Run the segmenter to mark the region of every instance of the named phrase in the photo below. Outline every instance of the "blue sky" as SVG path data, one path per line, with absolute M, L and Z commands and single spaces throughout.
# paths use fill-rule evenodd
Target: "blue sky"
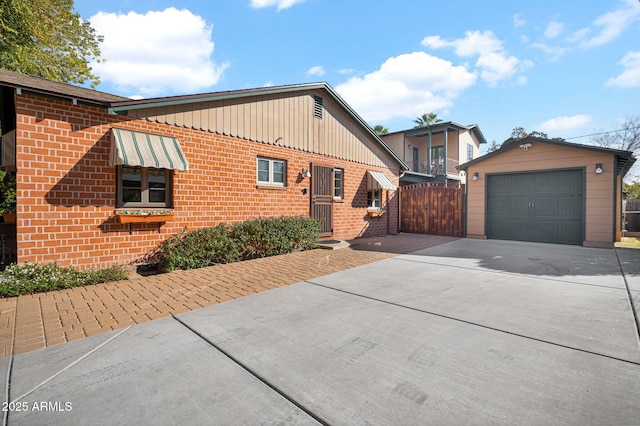
M 640 0 L 529 1 L 448 1 L 444 2 L 368 0 L 201 0 L 169 1 L 161 0 L 75 0 L 75 10 L 105 37 L 101 50 L 106 62 L 93 65 L 102 82 L 97 90 L 127 96 L 156 97 L 322 81 L 328 82 L 370 125 L 382 124 L 392 132 L 412 127 L 414 118 L 426 112 L 435 112 L 445 121 L 479 125 L 488 141 L 504 142 L 515 126 L 580 143 L 589 143 L 589 138 L 575 137 L 616 128 L 626 116 L 640 115 Z

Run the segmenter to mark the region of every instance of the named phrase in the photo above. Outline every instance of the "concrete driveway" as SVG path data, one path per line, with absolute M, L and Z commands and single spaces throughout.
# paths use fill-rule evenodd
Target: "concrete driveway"
M 612 250 L 529 243 L 462 239 L 435 247 L 179 315 L 0 360 L 0 379 L 8 384 L 10 405 L 4 404 L 6 424 L 314 424 L 577 424 L 640 424 L 640 352 L 637 322 L 630 300 L 636 300 L 635 312 L 640 310 L 640 250 Z

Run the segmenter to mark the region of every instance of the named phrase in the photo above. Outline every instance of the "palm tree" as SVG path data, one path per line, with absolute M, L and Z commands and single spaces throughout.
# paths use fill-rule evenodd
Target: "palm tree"
M 383 135 L 388 133 L 388 129 L 381 125 L 375 125 L 373 129 L 379 135 Z
M 438 119 L 437 114 L 430 112 L 432 113 L 425 113 L 415 119 L 414 122 L 417 125 L 413 128 L 426 127 L 437 123 L 442 121 L 443 120 L 439 118 Z

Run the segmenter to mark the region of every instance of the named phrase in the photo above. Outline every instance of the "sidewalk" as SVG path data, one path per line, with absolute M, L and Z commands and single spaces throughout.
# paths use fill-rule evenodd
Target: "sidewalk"
M 413 234 L 401 234 L 393 236 L 362 238 L 351 241 L 351 247 L 337 250 L 313 250 L 187 271 L 177 271 L 167 274 L 132 278 L 123 281 L 12 298 L 0 299 L 0 357 L 14 355 L 153 320 L 219 303 L 362 265 L 452 241 L 456 238 Z

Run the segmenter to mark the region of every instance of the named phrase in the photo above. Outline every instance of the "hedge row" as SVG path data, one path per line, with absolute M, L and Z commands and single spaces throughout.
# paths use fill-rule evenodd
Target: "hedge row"
M 301 217 L 290 217 L 284 216 L 277 218 L 267 218 L 248 221 L 231 225 L 221 224 L 215 227 L 204 228 L 188 232 L 181 233 L 167 239 L 162 245 L 159 253 L 162 269 L 168 271 L 179 269 L 194 269 L 213 265 L 276 255 L 308 249 L 314 246 L 319 238 L 320 224 L 318 220 Z

